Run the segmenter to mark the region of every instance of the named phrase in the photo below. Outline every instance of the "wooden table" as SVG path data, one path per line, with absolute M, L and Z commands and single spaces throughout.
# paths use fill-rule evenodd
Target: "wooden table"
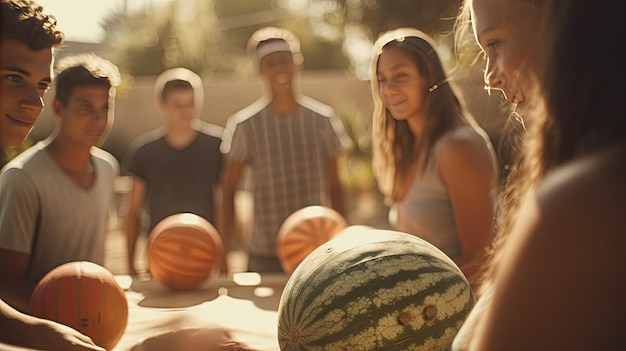
M 283 274 L 237 273 L 231 279 L 224 276 L 214 278 L 197 290 L 177 292 L 164 287 L 154 280 L 132 280 L 127 276 L 117 276 L 118 281 L 125 288 L 129 306 L 129 317 L 125 333 L 114 349 L 115 351 L 130 350 L 145 339 L 170 331 L 183 328 L 220 326 L 230 329 L 234 339 L 260 351 L 278 351 L 277 332 L 277 310 L 281 294 L 289 277 Z

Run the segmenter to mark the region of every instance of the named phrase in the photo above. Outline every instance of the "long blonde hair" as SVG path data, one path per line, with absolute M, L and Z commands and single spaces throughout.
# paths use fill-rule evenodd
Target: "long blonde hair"
M 496 221 L 496 234 L 483 269 L 480 287 L 476 295 L 480 296 L 491 284 L 495 276 L 497 267 L 502 255 L 502 248 L 511 231 L 521 204 L 526 195 L 534 188 L 541 178 L 546 167 L 540 155 L 544 143 L 537 137 L 531 137 L 539 135 L 544 123 L 541 117 L 544 113 L 543 97 L 538 93 L 536 83 L 533 91 L 524 92 L 530 97 L 532 96 L 535 106 L 524 114 L 523 119 L 532 123 L 526 123 L 528 130 L 522 133 L 513 133 L 514 129 L 503 131 L 499 152 L 503 153 L 503 145 L 510 145 L 513 160 L 498 197 L 498 215 Z M 457 57 L 461 57 L 467 52 L 472 53 L 478 46 L 473 36 L 471 9 L 473 0 L 465 0 L 455 26 L 456 51 Z M 527 3 L 532 11 L 525 15 L 527 19 L 540 17 L 546 0 L 501 0 L 513 2 L 515 1 Z M 526 79 L 535 79 L 532 75 Z M 464 61 L 458 58 L 457 62 Z
M 418 173 L 422 171 L 429 159 L 433 146 L 442 135 L 460 123 L 476 125 L 474 120 L 465 109 L 451 85 L 436 50 L 436 44 L 428 35 L 414 28 L 400 28 L 383 33 L 374 45 L 373 58 L 371 62 L 371 89 L 374 105 L 372 130 L 373 152 L 373 170 L 381 192 L 388 203 L 401 199 L 407 191 L 410 183 L 406 178 L 411 175 L 410 168 L 417 164 Z M 427 83 L 424 102 L 429 104 L 428 115 L 424 137 L 416 140 L 406 121 L 395 120 L 385 106 L 380 96 L 377 75 L 378 60 L 384 49 L 392 47 L 404 50 L 414 62 Z

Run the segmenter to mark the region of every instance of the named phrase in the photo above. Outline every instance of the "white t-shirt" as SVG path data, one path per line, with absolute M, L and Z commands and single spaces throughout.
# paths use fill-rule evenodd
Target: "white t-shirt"
M 103 150 L 94 147 L 91 152 L 95 175 L 94 185 L 87 189 L 82 188 L 74 183 L 59 167 L 45 148 L 47 143 L 39 142 L 6 165 L 0 174 L 0 248 L 15 252 L 31 254 L 26 278 L 35 283 L 53 268 L 67 262 L 83 260 L 89 261 L 102 265 L 104 260 L 104 239 L 113 198 L 113 180 L 118 175 L 119 167 L 117 160 L 110 154 Z

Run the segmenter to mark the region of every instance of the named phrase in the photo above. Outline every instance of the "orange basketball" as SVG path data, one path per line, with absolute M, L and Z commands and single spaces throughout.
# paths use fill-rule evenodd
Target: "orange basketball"
M 71 327 L 88 336 L 98 345 L 108 350 L 112 350 L 121 338 L 126 328 L 128 317 L 128 305 L 125 293 L 117 283 L 112 273 L 104 267 L 88 261 L 75 261 L 58 266 L 45 275 L 38 283 L 31 297 L 29 309 L 30 314 L 38 317 L 55 321 Z
M 162 284 L 174 290 L 188 290 L 196 288 L 213 276 L 219 273 L 223 251 L 221 238 L 215 227 L 202 217 L 191 213 L 180 213 L 168 217 L 159 222 L 151 232 L 148 249 L 148 259 L 150 272 L 153 277 Z
M 320 245 L 326 242 L 343 229 L 347 227 L 347 222 L 343 216 L 333 209 L 325 206 L 309 206 L 294 212 L 284 221 L 279 230 L 277 238 L 277 254 L 282 267 L 286 273 L 291 274 L 304 258 Z

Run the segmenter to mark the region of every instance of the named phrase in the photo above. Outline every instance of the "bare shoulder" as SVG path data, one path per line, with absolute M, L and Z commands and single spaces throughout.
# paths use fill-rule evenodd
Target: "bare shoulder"
M 567 257 L 571 258 L 570 264 L 589 271 L 599 271 L 622 270 L 615 265 L 621 260 L 621 267 L 626 266 L 624 223 L 626 216 L 626 148 L 598 152 L 582 157 L 552 171 L 538 187 L 534 199 L 537 208 L 536 229 L 529 232 L 529 240 L 545 250 L 548 255 L 550 250 L 559 251 L 563 260 L 563 249 L 567 247 Z M 576 257 L 585 257 L 584 262 L 577 263 Z
M 464 126 L 455 129 L 445 134 L 439 142 L 437 146 L 437 154 L 440 171 L 451 173 L 463 173 L 470 169 L 484 170 L 484 172 L 493 173 L 497 172 L 496 167 L 495 154 L 488 136 L 480 129 L 473 128 L 469 126 Z
M 484 349 L 535 350 L 539 339 L 543 349 L 581 350 L 624 349 L 615 345 L 624 345 L 622 321 L 626 311 L 626 285 L 620 282 L 626 262 L 626 237 L 623 224 L 626 212 L 623 202 L 626 197 L 626 153 L 624 149 L 614 149 L 579 158 L 550 172 L 523 205 L 516 218 L 516 224 L 507 241 L 503 263 L 499 266 L 494 298 L 485 323 L 485 331 L 480 333 L 480 344 Z
M 539 219 L 547 224 L 557 224 L 550 222 L 566 220 L 558 225 L 568 227 L 574 233 L 593 228 L 593 233 L 605 233 L 607 239 L 611 234 L 615 234 L 615 239 L 623 242 L 626 238 L 624 232 L 622 225 L 626 214 L 626 207 L 624 203 L 626 199 L 626 146 L 615 149 L 601 151 L 580 158 L 551 172 L 539 186 L 536 199 L 541 210 L 552 215 Z
M 492 149 L 490 140 L 486 133 L 481 129 L 468 126 L 463 126 L 453 129 L 444 135 L 439 142 L 439 146 L 440 152 L 465 155 L 475 153 L 486 155 L 491 155 L 493 151 Z

